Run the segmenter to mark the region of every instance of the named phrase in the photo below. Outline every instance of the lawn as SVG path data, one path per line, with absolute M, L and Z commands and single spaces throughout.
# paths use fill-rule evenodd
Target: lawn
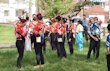
M 15 28 L 16 27 L 8 26 L 0 25 L 0 44 L 11 44 L 15 43 L 16 40 L 14 32 Z
M 9 26 L 0 25 L 0 46 L 2 44 L 6 45 L 4 44 L 14 44 L 16 41 L 15 34 L 14 33 L 15 27 Z M 65 39 L 65 42 L 67 42 L 67 39 Z M 86 42 L 85 39 L 84 37 L 84 42 Z
M 100 53 L 99 59 L 97 60 L 96 61 L 92 51 L 90 59 L 88 62 L 85 62 L 86 59 L 89 46 L 89 44 L 84 44 L 84 50 L 82 51 L 78 51 L 78 44 L 76 44 L 72 47 L 74 47 L 74 53 L 75 54 L 71 55 L 70 56 L 69 49 L 68 45 L 65 45 L 66 50 L 67 54 L 67 59 L 63 58 L 61 59 L 57 57 L 57 52 L 56 50 L 54 51 L 51 50 L 51 47 L 47 47 L 46 52 L 47 53 L 44 53 L 45 62 L 44 67 L 45 68 L 41 68 L 35 69 L 32 67 L 36 65 L 36 57 L 34 49 L 33 48 L 32 52 L 26 52 L 25 50 L 23 59 L 22 63 L 22 67 L 24 70 L 25 71 L 107 71 L 106 62 L 106 51 L 105 42 L 101 42 Z M 18 71 L 18 68 L 16 67 L 16 63 L 18 55 L 17 50 L 18 49 L 15 48 L 11 49 L 0 49 L 0 71 Z

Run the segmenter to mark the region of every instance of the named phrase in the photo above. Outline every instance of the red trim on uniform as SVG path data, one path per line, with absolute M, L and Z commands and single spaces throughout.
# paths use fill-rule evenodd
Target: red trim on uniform
M 41 15 L 41 13 L 36 14 L 39 15 Z
M 68 20 L 73 20 L 71 18 Z
M 59 15 L 59 14 L 55 17 L 57 18 Z

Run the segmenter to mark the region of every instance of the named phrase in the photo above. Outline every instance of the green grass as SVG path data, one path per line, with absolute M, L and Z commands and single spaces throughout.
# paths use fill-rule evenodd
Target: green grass
M 15 28 L 11 26 L 8 26 L 0 25 L 0 44 L 11 44 L 15 43 L 16 40 L 14 32 Z
M 63 59 L 58 58 L 57 55 L 57 51 L 53 51 L 52 52 L 51 47 L 47 47 L 46 52 L 45 54 L 44 52 L 44 56 L 45 60 L 44 68 L 41 68 L 35 69 L 32 67 L 36 65 L 36 57 L 34 49 L 33 50 L 32 52 L 26 52 L 25 50 L 23 59 L 22 64 L 22 68 L 26 69 L 23 71 L 107 71 L 106 58 L 106 51 L 105 42 L 101 42 L 100 53 L 99 59 L 97 60 L 96 61 L 92 51 L 90 59 L 88 62 L 85 62 L 87 55 L 88 50 L 89 48 L 89 44 L 84 44 L 84 50 L 82 51 L 78 51 L 78 44 L 77 44 L 73 46 L 74 48 L 74 53 L 75 54 L 71 55 L 70 56 L 69 49 L 68 45 L 65 45 L 66 50 L 67 54 L 67 59 L 61 58 Z M 1 49 L 0 52 L 0 70 L 3 71 L 18 71 L 18 68 L 16 67 L 16 63 L 18 55 L 17 50 L 16 48 L 12 49 Z

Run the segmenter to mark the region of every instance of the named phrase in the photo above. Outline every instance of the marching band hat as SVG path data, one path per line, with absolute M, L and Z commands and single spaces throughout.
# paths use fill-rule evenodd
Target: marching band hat
M 94 20 L 94 18 L 92 17 L 90 17 L 89 20 Z
M 41 13 L 36 14 L 39 15 L 41 15 Z
M 70 21 L 73 19 L 69 18 Z

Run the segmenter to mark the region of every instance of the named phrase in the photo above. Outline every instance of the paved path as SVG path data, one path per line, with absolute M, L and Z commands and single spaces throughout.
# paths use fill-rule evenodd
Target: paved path
M 0 24 L 1 25 L 7 26 L 11 26 L 14 27 L 13 24 Z
M 5 45 L 0 45 L 0 49 L 12 48 L 16 48 L 16 45 L 14 44 L 6 44 L 8 45 L 3 44 Z M 47 42 L 47 46 L 50 46 L 49 42 L 48 44 Z

